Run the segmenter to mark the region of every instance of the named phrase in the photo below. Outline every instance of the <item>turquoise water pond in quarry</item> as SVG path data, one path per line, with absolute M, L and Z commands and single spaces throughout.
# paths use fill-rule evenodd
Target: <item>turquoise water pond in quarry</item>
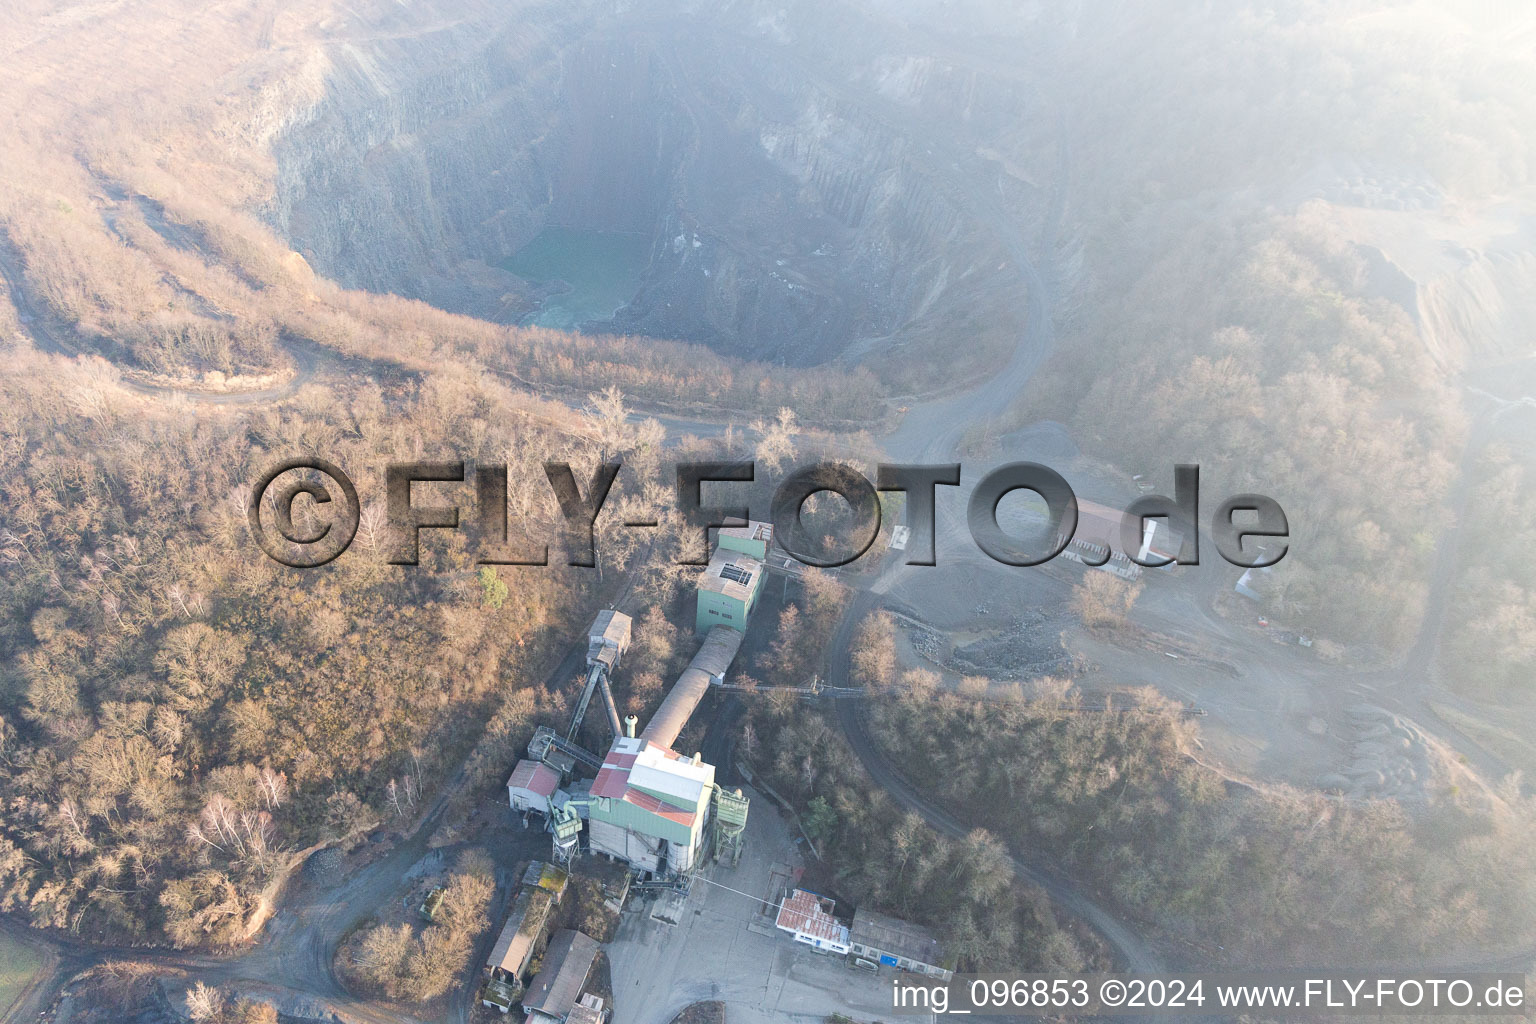
M 526 324 L 557 329 L 574 329 L 586 321 L 607 319 L 636 295 L 650 254 L 651 240 L 646 234 L 611 232 L 552 227 L 545 229 L 503 264 L 503 268 L 536 285 L 564 284 L 564 289 L 548 296 L 538 308 L 524 319 Z

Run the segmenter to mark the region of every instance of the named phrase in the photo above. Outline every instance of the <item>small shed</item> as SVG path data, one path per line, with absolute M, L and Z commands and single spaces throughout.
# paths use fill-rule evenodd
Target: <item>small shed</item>
M 517 763 L 507 782 L 510 807 L 520 813 L 535 811 L 548 815 L 552 801 L 559 786 L 560 778 L 556 771 L 548 765 L 528 759 L 522 759 Z
M 569 873 L 563 868 L 544 861 L 535 860 L 530 862 L 522 878 L 522 886 L 540 888 L 550 893 L 557 903 L 561 901 L 569 882 Z
M 589 666 L 599 662 L 603 663 L 610 672 L 616 667 L 620 658 L 629 646 L 632 629 L 632 618 L 628 615 L 609 608 L 598 612 L 588 631 L 588 647 L 586 661 Z
M 1122 548 L 1120 528 L 1122 519 L 1118 511 L 1092 502 L 1079 500 L 1076 528 L 1072 537 L 1061 553 L 1064 558 L 1106 571 L 1128 580 L 1138 579 L 1143 570 Z

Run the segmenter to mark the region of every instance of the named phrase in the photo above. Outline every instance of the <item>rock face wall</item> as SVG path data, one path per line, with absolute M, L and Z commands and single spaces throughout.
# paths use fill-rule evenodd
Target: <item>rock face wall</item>
M 395 292 L 481 315 L 496 305 L 497 289 L 515 290 L 512 275 L 497 275 L 484 265 L 524 244 L 543 227 L 551 203 L 553 170 L 546 147 L 539 144 L 555 128 L 552 105 L 534 101 L 561 88 L 560 23 L 487 32 L 487 24 L 477 20 L 441 30 L 394 34 L 332 49 L 324 98 L 298 118 L 273 147 L 277 165 L 276 197 L 266 213 L 273 224 L 319 271 L 350 287 Z
M 547 225 L 646 233 L 654 239 L 642 290 L 606 329 L 705 342 L 722 350 L 767 361 L 806 364 L 837 357 L 855 340 L 886 337 L 941 302 L 951 281 L 1005 271 L 979 211 L 965 204 L 975 182 L 956 182 L 960 164 L 933 156 L 934 138 L 913 138 L 914 122 L 944 128 L 959 101 L 961 119 L 982 115 L 997 126 L 991 146 L 1019 131 L 1015 113 L 987 110 L 985 97 L 1019 90 L 988 90 L 984 78 L 883 56 L 871 31 L 835 61 L 809 42 L 858 27 L 824 25 L 814 7 L 761 15 L 749 5 L 717 18 L 568 4 L 486 14 L 433 29 L 400 28 L 333 50 L 324 99 L 302 114 L 275 146 L 279 185 L 267 218 L 318 270 L 349 286 L 403 294 L 480 316 L 511 316 L 522 282 L 495 267 Z M 1028 198 L 1040 186 L 1009 171 L 998 173 Z M 972 138 L 958 153 L 972 163 L 978 143 Z

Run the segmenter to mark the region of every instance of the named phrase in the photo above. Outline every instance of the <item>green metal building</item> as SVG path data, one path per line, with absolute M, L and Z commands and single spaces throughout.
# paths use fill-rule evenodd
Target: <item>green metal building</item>
M 692 871 L 703 855 L 707 855 L 706 842 L 714 789 L 714 767 L 643 738 L 624 737 L 616 740 L 586 798 L 590 849 L 628 862 L 631 866 L 657 874 L 677 874 Z
M 722 533 L 721 547 L 716 550 L 697 585 L 696 632 L 706 634 L 712 627 L 724 625 L 745 634 L 748 619 L 761 590 L 764 563 L 741 552 L 724 548 L 725 538 Z
M 736 866 L 740 857 L 750 801 L 739 788 L 729 792 L 716 787 L 713 794 L 715 799 L 714 818 L 715 841 L 713 854 L 717 860 L 729 859 L 731 866 Z
M 773 537 L 773 527 L 769 522 L 751 521 L 742 527 L 724 527 L 717 530 L 717 550 L 739 552 L 759 561 L 767 560 Z

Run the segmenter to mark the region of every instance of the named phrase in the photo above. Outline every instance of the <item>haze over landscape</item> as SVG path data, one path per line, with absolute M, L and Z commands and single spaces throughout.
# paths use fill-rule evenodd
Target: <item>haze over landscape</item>
M 893 980 L 980 973 L 1360 968 L 1530 972 L 1536 952 L 1536 14 L 1513 2 L 868 0 L 688 2 L 10 0 L 0 7 L 0 698 L 0 1008 L 5 1021 L 397 1024 L 434 1020 L 647 1024 L 880 1019 Z M 882 487 L 880 532 L 862 558 L 821 570 L 799 564 L 767 525 L 774 488 L 796 468 L 835 460 L 875 482 L 878 465 L 962 465 L 959 485 L 937 487 L 936 565 L 911 564 L 914 496 Z M 1020 460 L 1051 466 L 1080 500 L 1076 540 L 1043 566 L 1005 566 L 979 547 L 964 514 L 978 480 Z M 284 514 L 257 479 L 294 457 L 341 466 L 359 496 L 351 548 L 317 569 L 282 565 L 252 534 Z M 1140 565 L 1118 531 L 1120 510 L 1173 487 L 1177 464 L 1200 469 L 1199 565 Z M 468 463 L 463 479 L 405 485 L 416 507 L 458 503 L 461 528 L 421 530 L 419 565 L 400 565 L 384 468 L 403 462 Z M 1212 513 L 1245 492 L 1284 507 L 1284 558 L 1251 572 L 1218 555 Z M 752 460 L 754 480 L 704 484 L 704 505 L 750 507 L 750 525 L 700 540 L 681 507 L 676 464 Z M 602 463 L 623 463 L 595 525 L 596 566 L 577 566 L 548 462 L 569 463 L 582 495 Z M 505 467 L 507 545 L 550 550 L 549 565 L 486 564 L 475 472 Z M 856 533 L 847 503 L 823 493 L 804 506 L 817 536 Z M 1015 491 L 995 506 L 1010 534 L 1039 528 L 1042 506 Z M 293 521 L 313 535 L 343 504 L 289 492 Z

